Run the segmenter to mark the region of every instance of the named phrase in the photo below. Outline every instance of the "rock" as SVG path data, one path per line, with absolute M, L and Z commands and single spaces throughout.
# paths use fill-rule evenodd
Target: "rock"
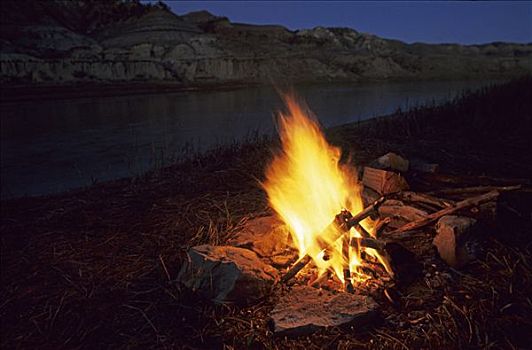
M 324 328 L 353 325 L 355 327 L 360 327 L 369 324 L 376 318 L 378 305 L 370 297 L 340 292 L 335 294 L 326 290 L 320 290 L 307 286 L 296 286 L 287 291 L 279 300 L 271 314 L 274 333 L 280 336 L 297 336 L 309 334 Z
M 179 16 L 160 6 L 148 6 L 135 1 L 127 1 L 128 10 L 118 11 L 113 1 L 3 1 L 0 66 L 0 81 L 12 83 L 43 83 L 45 89 L 52 84 L 67 87 L 76 82 L 121 83 L 136 81 L 169 83 L 183 85 L 242 83 L 268 83 L 274 80 L 295 82 L 352 81 L 368 81 L 386 79 L 439 79 L 512 76 L 520 76 L 531 71 L 532 44 L 505 44 L 473 46 L 420 44 L 416 46 L 421 55 L 412 54 L 409 45 L 393 40 L 388 40 L 346 28 L 329 28 L 319 27 L 308 30 L 292 31 L 280 26 L 231 23 L 229 19 L 202 12 Z M 107 49 L 122 49 L 128 52 L 125 58 L 94 54 L 98 47 Z M 405 167 L 390 159 L 393 169 Z
M 131 47 L 136 45 L 148 43 L 152 45 L 169 46 L 175 45 L 185 41 L 194 36 L 203 32 L 194 24 L 183 21 L 180 17 L 169 11 L 161 9 L 153 9 L 133 21 L 125 21 L 119 22 L 98 34 L 104 47 Z
M 466 264 L 474 258 L 470 252 L 468 246 L 472 241 L 473 236 L 477 220 L 467 217 L 447 215 L 439 219 L 436 226 L 437 234 L 433 241 L 433 243 L 436 247 L 441 258 L 449 265 L 456 268 L 460 267 Z
M 394 153 L 390 152 L 382 156 L 375 160 L 375 162 L 371 164 L 377 168 L 388 170 L 394 170 L 402 172 L 408 171 L 409 167 L 409 161 Z
M 229 246 L 220 246 L 203 245 L 189 248 L 188 259 L 181 268 L 177 280 L 186 287 L 201 294 L 216 303 L 233 303 L 241 305 L 248 305 L 258 301 L 266 296 L 279 276 L 277 270 L 261 261 L 255 253 L 246 249 Z
M 402 201 L 396 200 L 386 200 L 378 209 L 379 215 L 382 217 L 389 217 L 393 220 L 387 225 L 390 227 L 399 227 L 409 222 L 425 218 L 429 214 L 425 211 L 411 206 L 405 205 Z
M 438 172 L 439 168 L 439 164 L 433 163 L 429 163 L 419 159 L 411 159 L 410 164 L 410 169 L 413 170 L 426 173 L 434 173 Z
M 298 257 L 298 253 L 294 250 L 290 250 L 285 253 L 267 258 L 267 259 L 264 260 L 271 265 L 279 269 L 286 268 L 290 266 L 296 262 Z
M 268 216 L 264 217 L 260 217 L 249 220 L 244 226 L 233 238 L 228 241 L 228 244 L 235 246 L 252 250 L 261 257 L 271 257 L 285 254 L 288 251 L 293 251 L 290 233 L 288 228 L 281 220 L 274 216 Z
M 364 172 L 362 180 L 363 184 L 381 194 L 386 194 L 393 193 L 408 189 L 409 187 L 406 181 L 400 174 L 390 171 L 369 167 L 364 167 Z

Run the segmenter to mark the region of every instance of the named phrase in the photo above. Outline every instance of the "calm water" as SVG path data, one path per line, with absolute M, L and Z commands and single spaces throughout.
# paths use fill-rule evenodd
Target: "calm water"
M 160 94 L 154 95 L 90 98 L 1 104 L 0 108 L 1 136 L 1 198 L 53 193 L 88 185 L 94 182 L 136 175 L 177 158 L 189 150 L 201 151 L 248 137 L 255 132 L 271 133 L 273 129 L 273 114 L 282 104 L 273 88 L 263 87 L 223 91 Z M 295 89 L 306 101 L 325 126 L 332 126 L 390 113 L 400 107 L 404 109 L 420 104 L 446 101 L 465 89 L 476 89 L 489 82 L 448 81 L 444 82 L 415 82 L 301 86 Z

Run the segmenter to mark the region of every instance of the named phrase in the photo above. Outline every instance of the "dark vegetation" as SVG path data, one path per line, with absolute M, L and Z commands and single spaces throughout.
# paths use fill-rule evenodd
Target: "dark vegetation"
M 526 348 L 530 343 L 532 306 L 529 302 L 532 278 L 530 244 L 530 198 L 518 200 L 517 214 L 505 214 L 489 232 L 486 255 L 460 272 L 441 265 L 425 266 L 425 270 L 447 274 L 447 278 L 436 286 L 422 278 L 401 290 L 400 305 L 391 306 L 381 294 L 373 296 L 382 307 L 382 323 L 367 329 L 333 329 L 297 339 L 274 339 L 268 325 L 268 314 L 273 302 L 268 299 L 253 307 L 214 306 L 194 296 L 174 283 L 184 251 L 190 246 L 203 243 L 221 244 L 247 219 L 270 211 L 264 194 L 258 184 L 270 155 L 270 140 L 259 141 L 219 150 L 139 178 L 103 183 L 84 190 L 46 197 L 20 199 L 1 202 L 1 270 L 0 311 L 2 348 L 111 348 L 126 347 L 149 348 L 284 348 L 394 349 L 435 348 Z M 399 152 L 408 157 L 419 157 L 440 163 L 444 173 L 465 175 L 474 185 L 496 182 L 493 176 L 524 178 L 514 181 L 530 185 L 531 164 L 530 147 L 532 99 L 532 80 L 525 79 L 470 94 L 445 105 L 417 109 L 358 125 L 348 125 L 328 131 L 330 139 L 352 153 L 352 162 L 361 165 L 388 151 Z M 419 243 L 431 240 L 432 231 L 412 238 Z
M 360 138 L 378 140 L 386 140 L 386 144 L 393 143 L 397 152 L 402 150 L 414 156 L 441 163 L 443 158 L 453 171 L 482 173 L 526 177 L 532 174 L 532 156 L 530 152 L 532 140 L 529 136 L 532 131 L 532 78 L 528 77 L 507 84 L 488 86 L 474 92 L 464 92 L 463 95 L 441 105 L 415 107 L 407 111 L 398 110 L 393 115 L 374 119 L 366 122 L 337 127 L 330 132 L 333 139 L 346 150 Z

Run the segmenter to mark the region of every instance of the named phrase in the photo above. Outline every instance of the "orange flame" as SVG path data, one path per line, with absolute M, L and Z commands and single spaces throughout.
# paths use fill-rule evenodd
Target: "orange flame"
M 309 253 L 321 274 L 331 269 L 343 283 L 343 267 L 345 263 L 342 253 L 341 239 L 337 239 L 339 233 L 326 229 L 340 211 L 344 208 L 355 214 L 363 209 L 360 193 L 360 187 L 356 180 L 356 174 L 339 164 L 341 153 L 340 149 L 329 144 L 324 137 L 316 119 L 307 108 L 296 102 L 295 98 L 286 95 L 285 100 L 288 112 L 279 114 L 279 131 L 282 149 L 273 159 L 266 170 L 266 179 L 262 185 L 266 192 L 271 206 L 290 228 L 295 243 L 299 251 L 300 258 Z M 318 244 L 320 240 L 332 244 L 334 248 L 330 255 L 330 259 L 325 262 L 323 248 Z M 359 252 L 351 251 L 349 265 L 352 272 L 359 263 Z M 350 236 L 360 236 L 353 228 Z

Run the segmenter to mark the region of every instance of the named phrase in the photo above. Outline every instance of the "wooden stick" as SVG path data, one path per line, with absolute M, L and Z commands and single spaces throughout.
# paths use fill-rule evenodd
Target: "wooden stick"
M 424 173 L 417 173 L 417 177 L 427 180 L 432 183 L 436 182 L 443 183 L 454 184 L 471 185 L 471 186 L 480 184 L 483 185 L 498 185 L 496 184 L 507 185 L 522 184 L 528 186 L 532 186 L 532 182 L 531 179 L 521 178 L 501 178 L 485 176 L 459 176 L 446 174 Z
M 418 202 L 433 205 L 439 208 L 453 207 L 455 201 L 441 199 L 427 194 L 419 193 L 408 191 L 403 192 L 399 192 L 397 195 L 403 200 L 414 202 Z
M 386 243 L 383 241 L 377 239 L 371 238 L 367 238 L 353 237 L 350 241 L 350 245 L 355 248 L 359 247 L 370 248 L 374 249 L 378 251 L 383 251 L 385 247 Z
M 431 194 L 445 194 L 450 195 L 454 194 L 475 193 L 479 193 L 493 191 L 497 191 L 501 192 L 506 191 L 512 191 L 521 189 L 522 185 L 516 185 L 514 186 L 480 186 L 460 188 L 443 189 L 441 190 L 429 192 Z
M 311 259 L 311 256 L 307 254 L 301 259 L 292 266 L 289 270 L 281 279 L 281 283 L 285 283 L 295 276 L 295 275 L 309 263 Z
M 349 247 L 350 249 L 349 230 L 343 234 L 342 239 L 342 247 L 343 263 L 344 285 L 344 290 L 349 293 L 354 293 L 354 288 L 352 284 L 351 277 L 351 273 L 349 263 L 350 265 L 350 256 Z
M 353 227 L 361 221 L 369 216 L 384 202 L 385 198 L 384 196 L 383 196 L 359 213 L 351 218 L 346 222 L 346 226 L 350 229 L 352 227 Z
M 362 237 L 367 238 L 371 238 L 371 236 L 369 232 L 359 223 L 354 226 L 357 231 Z
M 386 198 L 382 197 L 354 216 L 351 216 L 348 211 L 343 211 L 336 216 L 334 220 L 325 230 L 334 230 L 337 234 L 330 244 L 324 247 L 326 241 L 320 240 L 319 244 L 322 249 L 329 249 L 344 233 L 349 232 L 350 228 L 357 224 L 364 219 L 373 213 L 384 200 Z M 311 261 L 311 256 L 307 254 L 290 268 L 286 274 L 281 278 L 280 282 L 285 283 L 292 278 Z
M 386 248 L 386 242 L 377 239 L 371 238 L 360 238 L 354 237 L 356 238 L 352 238 L 350 243 L 352 247 L 359 247 L 370 248 L 376 250 L 378 254 L 377 258 L 384 267 L 387 272 L 391 278 L 395 278 L 395 273 L 394 273 L 390 256 Z
M 429 215 L 425 218 L 420 219 L 409 223 L 404 225 L 388 234 L 393 234 L 413 230 L 424 226 L 435 221 L 441 217 L 447 215 L 451 214 L 462 209 L 478 205 L 485 202 L 495 199 L 499 196 L 499 192 L 495 190 L 482 195 L 466 199 L 457 203 L 452 207 L 446 208 L 434 213 Z
M 383 229 L 391 222 L 392 218 L 391 217 L 388 217 L 384 218 L 380 218 L 373 228 L 373 235 L 371 235 L 375 238 L 378 238 L 382 232 Z

